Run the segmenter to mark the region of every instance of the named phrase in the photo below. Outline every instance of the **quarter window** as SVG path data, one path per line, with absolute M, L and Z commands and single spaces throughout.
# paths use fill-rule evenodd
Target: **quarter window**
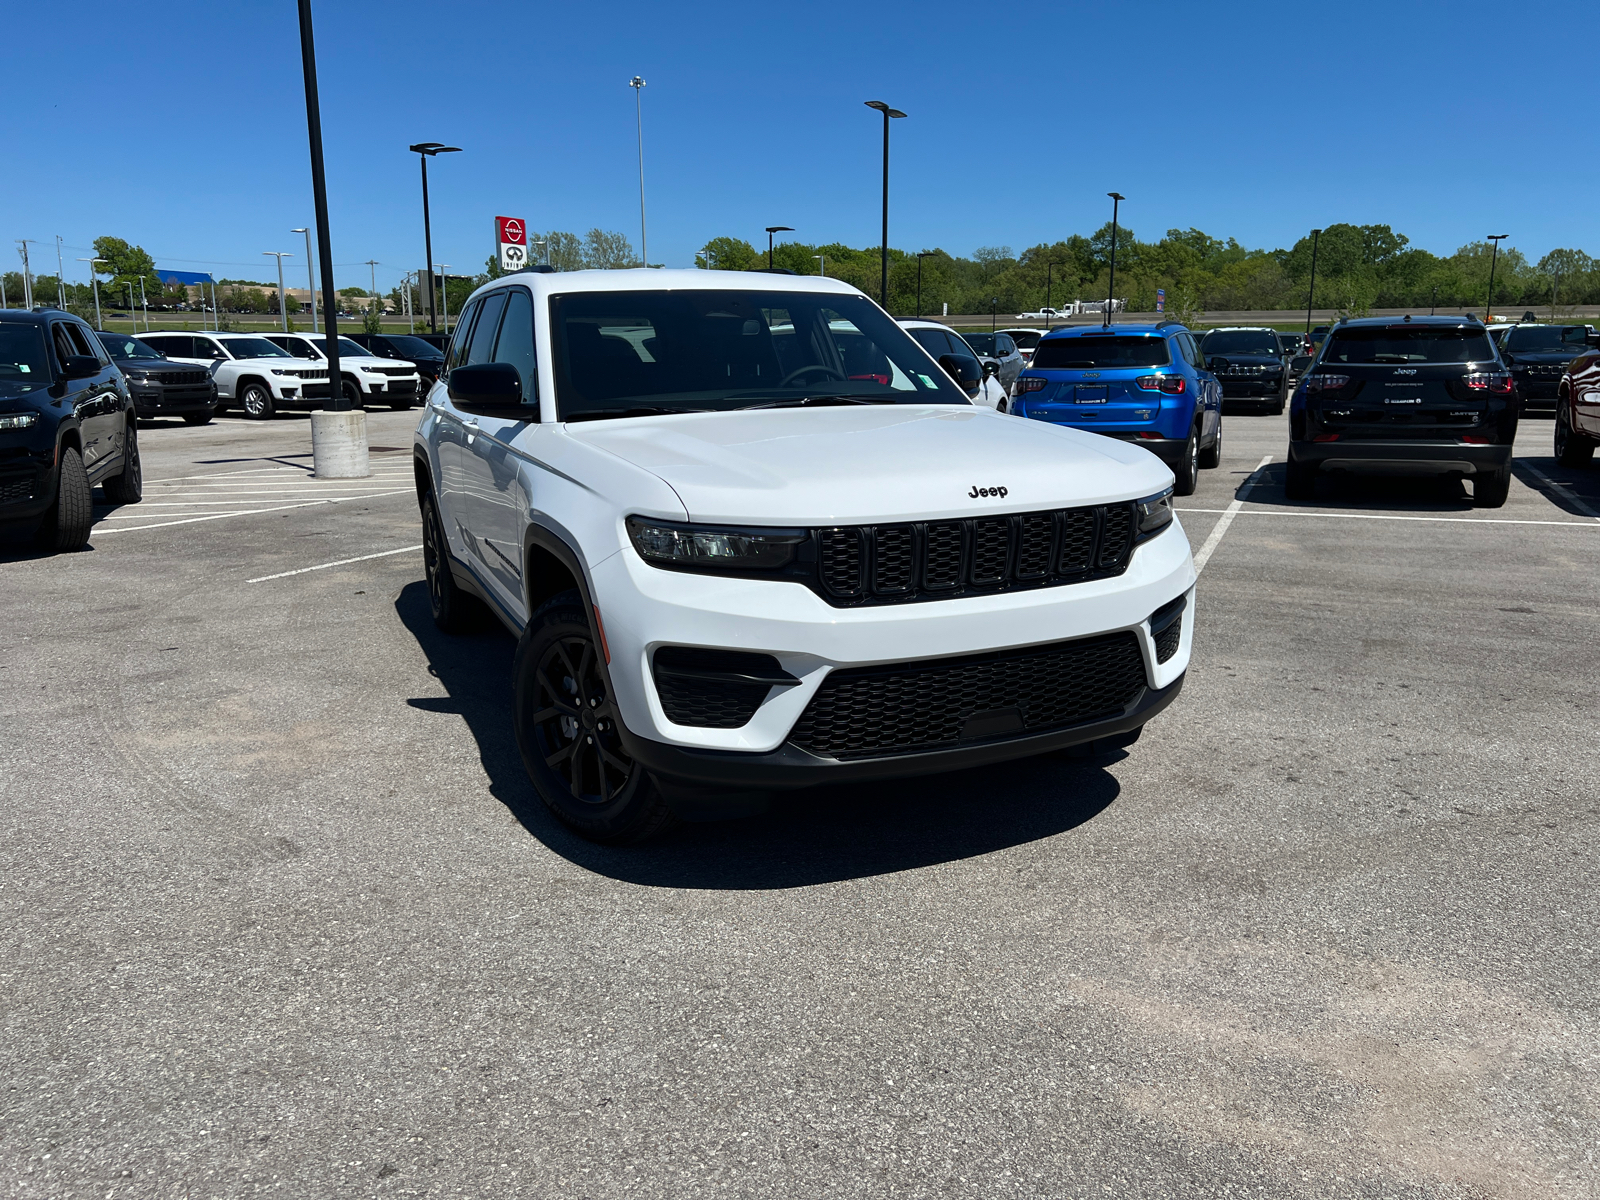
M 468 342 L 474 322 L 483 301 L 472 301 L 458 320 L 448 345 L 447 357 L 443 370 L 446 374 L 456 366 L 464 364 Z
M 484 299 L 481 310 L 470 339 L 470 347 L 463 365 L 476 365 L 492 361 L 494 341 L 501 313 L 505 306 L 505 292 L 492 293 Z

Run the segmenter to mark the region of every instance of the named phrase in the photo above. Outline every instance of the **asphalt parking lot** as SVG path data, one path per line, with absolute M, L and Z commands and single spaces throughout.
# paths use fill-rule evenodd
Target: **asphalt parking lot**
M 508 720 L 512 638 L 497 628 L 450 640 L 429 621 L 409 460 L 412 413 L 371 413 L 372 480 L 313 481 L 306 418 L 144 428 L 146 501 L 101 516 L 89 553 L 2 557 L 0 937 L 0 1171 L 6 1197 L 469 1196 L 1583 1198 L 1600 1194 L 1596 710 L 1600 474 L 1555 466 L 1548 419 L 1525 420 L 1509 504 L 1475 511 L 1462 485 L 1395 481 L 1324 487 L 1313 504 L 1287 505 L 1281 488 L 1286 418 L 1228 415 L 1224 463 L 1179 507 L 1202 566 L 1194 663 L 1183 695 L 1129 751 L 1097 760 L 1048 758 L 922 781 L 796 795 L 759 820 L 686 827 L 643 849 L 597 849 L 547 818 L 522 774 Z

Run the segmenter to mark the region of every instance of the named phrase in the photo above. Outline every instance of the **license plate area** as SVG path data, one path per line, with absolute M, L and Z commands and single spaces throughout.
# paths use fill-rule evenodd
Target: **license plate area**
M 1108 399 L 1108 385 L 1087 385 L 1079 384 L 1074 387 L 1074 399 L 1076 403 L 1089 404 L 1106 403 Z

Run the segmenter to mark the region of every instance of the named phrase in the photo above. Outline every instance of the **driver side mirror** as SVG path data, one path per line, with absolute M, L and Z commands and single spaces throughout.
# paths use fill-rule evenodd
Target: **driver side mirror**
M 521 377 L 516 368 L 510 364 L 493 362 L 457 367 L 451 372 L 448 381 L 449 398 L 465 407 L 498 410 L 523 409 Z
M 96 357 L 85 355 L 74 355 L 66 358 L 63 363 L 63 375 L 65 379 L 71 380 L 91 377 L 99 373 L 101 367 Z
M 946 354 L 940 356 L 937 360 L 940 366 L 946 373 L 969 398 L 976 397 L 981 390 L 984 375 L 976 359 L 964 355 Z
M 1298 355 L 1291 360 L 1290 367 L 1293 372 L 1302 373 L 1311 366 L 1312 356 L 1306 355 Z
M 991 361 L 987 361 L 982 364 L 982 369 L 984 377 L 995 377 L 998 373 L 999 367 L 997 363 Z

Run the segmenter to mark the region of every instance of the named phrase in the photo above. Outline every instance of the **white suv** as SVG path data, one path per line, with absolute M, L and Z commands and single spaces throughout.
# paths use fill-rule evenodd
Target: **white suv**
M 460 628 L 477 596 L 518 636 L 513 727 L 533 786 L 560 819 L 594 840 L 636 841 L 681 815 L 735 810 L 781 788 L 942 772 L 1086 744 L 1126 744 L 1178 694 L 1190 656 L 1194 573 L 1187 541 L 1171 510 L 1172 471 L 1139 447 L 1049 424 L 1016 420 L 970 402 L 925 351 L 868 297 L 835 279 L 701 271 L 617 270 L 504 276 L 470 298 L 413 440 L 430 605 L 441 628 Z
M 922 319 L 901 319 L 898 324 L 933 357 L 940 362 L 955 383 L 962 389 L 972 402 L 1006 413 L 1008 406 L 1006 389 L 996 377 L 998 367 L 990 367 L 960 334 L 941 323 Z
M 411 408 L 416 404 L 422 385 L 415 362 L 376 356 L 368 349 L 341 335 L 339 339 L 340 370 L 344 391 L 351 401 L 364 407 L 385 404 L 396 410 Z M 326 340 L 324 335 L 272 333 L 264 336 L 296 357 L 326 364 Z
M 217 384 L 218 408 L 241 407 L 250 418 L 267 419 L 279 408 L 309 408 L 321 405 L 328 395 L 327 368 L 297 361 L 283 349 L 261 335 L 219 332 L 185 333 L 163 331 L 143 334 L 141 339 L 171 360 L 206 366 Z

